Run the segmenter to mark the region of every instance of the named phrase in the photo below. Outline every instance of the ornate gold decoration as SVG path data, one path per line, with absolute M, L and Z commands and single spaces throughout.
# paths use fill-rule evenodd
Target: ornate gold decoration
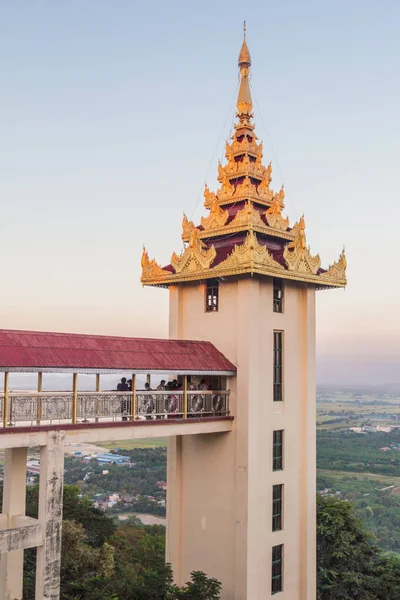
M 201 224 L 204 230 L 208 230 L 213 229 L 224 226 L 229 217 L 229 213 L 227 210 L 223 210 L 219 205 L 217 197 L 216 196 L 211 200 L 210 213 L 207 217 L 201 217 Z
M 257 186 L 253 183 L 248 175 L 246 175 L 243 181 L 238 186 L 234 195 L 238 198 L 246 198 L 258 197 L 259 195 L 257 188 Z
M 247 265 L 251 268 L 258 267 L 265 267 L 279 271 L 284 271 L 284 268 L 278 263 L 274 259 L 266 247 L 258 242 L 256 234 L 251 230 L 247 235 L 244 243 L 235 246 L 231 254 L 215 268 L 219 270 L 222 269 L 236 269 L 245 265 Z
M 251 58 L 249 50 L 246 41 L 246 39 L 244 39 L 240 52 L 238 62 L 239 67 L 243 65 L 244 66 L 250 66 L 251 64 Z
M 299 228 L 296 238 L 285 247 L 283 254 L 287 266 L 290 271 L 296 271 L 300 273 L 309 273 L 316 275 L 320 267 L 320 258 L 318 254 L 315 256 L 311 256 L 310 248 L 306 246 L 304 219 L 299 222 L 303 224 Z
M 274 200 L 276 199 L 279 203 L 282 208 L 284 208 L 284 201 L 285 195 L 284 186 L 283 184 L 280 190 L 280 191 L 274 194 Z
M 174 251 L 171 258 L 171 264 L 177 274 L 186 271 L 194 272 L 201 271 L 208 269 L 216 256 L 216 251 L 213 245 L 209 248 L 201 241 L 198 235 L 198 229 L 193 229 L 190 234 L 189 243 L 187 247 L 179 257 Z
M 230 183 L 229 179 L 225 176 L 224 176 L 222 180 L 222 185 L 219 189 L 217 193 L 217 197 L 220 202 L 228 200 L 232 200 L 233 196 L 235 192 L 235 186 Z M 206 208 L 210 208 L 211 204 L 207 204 L 205 203 Z
M 289 223 L 289 218 L 283 218 L 281 212 L 281 207 L 278 198 L 275 196 L 272 204 L 269 209 L 265 213 L 265 215 L 268 225 L 274 228 L 279 229 L 283 231 L 287 230 Z
M 231 145 L 226 144 L 226 157 L 228 160 L 230 155 L 236 156 L 242 154 L 246 152 L 252 155 L 257 157 L 260 151 L 260 146 L 262 155 L 262 144 L 257 145 L 255 139 L 256 141 L 256 135 L 252 132 L 252 139 L 251 143 L 246 136 L 241 142 L 235 137 Z
M 263 144 L 261 141 L 257 148 L 256 152 L 257 154 L 256 161 L 259 165 L 260 164 L 262 163 L 263 151 Z M 271 167 L 270 172 L 272 168 L 271 163 L 270 162 L 268 168 Z
M 239 56 L 240 83 L 237 101 L 237 118 L 232 139 L 225 145 L 226 166 L 218 165 L 219 188 L 215 193 L 206 186 L 204 192 L 204 204 L 211 212 L 201 220 L 202 227 L 198 228 L 184 215 L 182 223 L 182 236 L 186 247 L 180 256 L 174 253 L 171 260 L 172 265 L 164 269 L 154 260 L 150 260 L 144 248 L 142 259 L 142 282 L 147 285 L 159 285 L 164 286 L 202 279 L 243 275 L 277 276 L 294 281 L 306 282 L 317 287 L 343 287 L 346 283 L 346 261 L 344 252 L 326 271 L 320 273 L 320 256 L 312 256 L 306 244 L 304 215 L 289 231 L 288 220 L 282 216 L 285 196 L 284 188 L 275 193 L 271 185 L 272 166 L 264 167 L 263 162 L 263 144 L 258 142 L 252 119 L 252 100 L 249 82 L 251 59 L 245 38 Z M 230 235 L 242 235 L 243 243 L 236 245 L 229 256 L 220 264 L 214 265 L 217 254 L 215 247 L 211 245 L 209 239 L 227 240 Z M 276 240 L 274 247 L 279 248 L 279 262 L 275 261 L 272 252 L 262 245 L 265 237 Z M 241 207 L 231 221 L 229 217 L 234 205 L 239 202 Z
M 217 197 L 215 193 L 209 190 L 209 189 L 206 183 L 204 191 L 204 197 L 205 199 L 204 204 L 205 208 L 211 208 L 213 202 L 217 200 Z
M 241 225 L 245 225 L 250 228 L 255 227 L 265 227 L 265 224 L 262 220 L 260 214 L 256 208 L 254 207 L 253 203 L 248 200 L 243 208 L 237 212 L 234 218 L 230 224 L 233 227 Z
M 225 171 L 220 161 L 218 161 L 218 178 L 217 176 L 218 181 L 222 183 L 223 180 L 227 178 L 226 177 Z
M 345 254 L 345 249 L 343 248 L 338 260 L 334 262 L 331 266 L 329 266 L 326 272 L 320 274 L 321 279 L 335 280 L 346 283 L 346 274 L 347 262 Z
M 296 236 L 297 236 L 301 230 L 305 231 L 305 223 L 304 214 L 303 214 L 298 222 L 296 222 L 290 232 Z
M 182 228 L 182 239 L 188 239 L 193 229 L 197 229 L 193 221 L 189 221 L 185 213 L 183 213 Z
M 143 247 L 142 257 L 141 259 L 142 273 L 141 280 L 143 281 L 148 280 L 161 279 L 171 274 L 165 270 L 157 263 L 155 259 L 150 260 L 148 253 L 145 247 Z

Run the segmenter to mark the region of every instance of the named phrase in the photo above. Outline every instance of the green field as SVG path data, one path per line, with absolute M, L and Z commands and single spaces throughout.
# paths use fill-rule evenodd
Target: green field
M 396 487 L 400 487 L 400 477 L 382 475 L 380 474 L 369 473 L 365 473 L 346 471 L 339 471 L 324 469 L 317 469 L 317 474 L 323 476 L 325 475 L 334 477 L 338 479 L 349 478 L 355 478 L 361 481 L 366 480 L 373 481 L 377 481 L 389 486 L 389 485 L 393 485 Z
M 124 450 L 130 450 L 138 448 L 147 448 L 166 447 L 167 443 L 167 438 L 146 438 L 148 439 L 134 440 L 131 439 L 127 440 L 120 440 L 117 442 L 107 442 L 96 444 L 108 450 L 113 450 L 117 448 Z

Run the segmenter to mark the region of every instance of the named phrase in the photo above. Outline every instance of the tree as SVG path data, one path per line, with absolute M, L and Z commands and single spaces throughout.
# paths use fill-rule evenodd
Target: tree
M 318 565 L 318 589 L 317 596 L 318 600 L 384 600 L 400 598 L 400 563 L 398 559 L 385 557 L 381 550 L 375 545 L 373 536 L 364 529 L 361 523 L 355 516 L 351 504 L 334 498 L 327 498 L 317 495 L 317 543 Z
M 221 585 L 219 581 L 213 578 L 208 578 L 207 575 L 199 571 L 193 571 L 191 574 L 191 581 L 187 582 L 186 585 L 181 588 L 172 584 L 167 591 L 166 600 L 218 600 L 220 597 Z

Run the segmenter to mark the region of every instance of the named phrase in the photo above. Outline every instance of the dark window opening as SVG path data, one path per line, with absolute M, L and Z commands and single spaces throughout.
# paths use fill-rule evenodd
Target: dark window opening
M 273 432 L 273 471 L 283 470 L 283 430 L 277 430 Z
M 273 350 L 273 401 L 283 401 L 283 332 L 274 331 L 273 336 L 273 341 L 274 345 Z
M 279 313 L 283 313 L 283 304 L 284 288 L 282 279 L 274 278 L 273 281 L 273 311 Z
M 282 522 L 283 500 L 283 485 L 273 485 L 273 499 L 272 522 L 272 531 L 277 531 L 282 530 Z
M 218 281 L 211 281 L 207 283 L 206 292 L 206 312 L 214 312 L 218 311 L 219 305 L 219 285 Z
M 272 582 L 271 589 L 272 595 L 283 590 L 283 545 L 277 545 L 272 548 Z

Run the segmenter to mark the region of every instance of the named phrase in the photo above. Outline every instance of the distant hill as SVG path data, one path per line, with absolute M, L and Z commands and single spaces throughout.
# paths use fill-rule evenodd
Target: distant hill
M 339 391 L 339 390 L 358 393 L 365 392 L 371 393 L 392 394 L 400 394 L 400 383 L 384 383 L 386 384 L 364 385 L 347 385 L 333 384 L 329 385 L 325 384 L 317 384 L 317 393 L 324 393 L 328 391 Z

